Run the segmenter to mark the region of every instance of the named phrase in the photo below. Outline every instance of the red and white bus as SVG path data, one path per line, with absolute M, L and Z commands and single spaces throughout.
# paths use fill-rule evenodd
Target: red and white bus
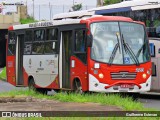
M 18 86 L 33 86 L 38 90 L 45 92 L 52 89 L 55 90 L 65 89 L 70 90 L 74 90 L 81 93 L 86 91 L 103 92 L 130 92 L 134 93 L 148 91 L 150 90 L 151 82 L 151 61 L 148 40 L 144 24 L 140 22 L 133 21 L 132 19 L 126 17 L 104 16 L 91 16 L 93 17 L 78 19 L 64 19 L 54 20 L 50 22 L 41 22 L 22 25 L 17 25 L 9 27 L 8 45 L 7 62 L 7 81 L 13 85 Z

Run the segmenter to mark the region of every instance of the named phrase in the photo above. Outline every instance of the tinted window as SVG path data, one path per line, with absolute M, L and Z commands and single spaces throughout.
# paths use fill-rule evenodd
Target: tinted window
M 57 40 L 58 38 L 58 29 L 51 28 L 53 29 L 47 29 L 47 40 Z
M 33 34 L 32 30 L 26 30 L 25 38 L 25 42 L 32 42 L 32 38 Z
M 45 42 L 45 52 L 44 50 L 45 54 L 49 54 L 56 53 L 58 50 L 57 51 L 58 47 L 58 41 L 57 43 L 58 39 L 58 29 L 54 28 L 50 28 L 52 29 L 47 29 L 47 40 Z
M 77 30 L 75 33 L 75 51 L 78 52 L 85 52 L 85 31 L 83 30 Z
M 37 42 L 33 43 L 32 55 L 33 54 L 42 54 L 44 50 L 44 43 L 42 42 Z
M 24 43 L 24 54 L 31 54 L 32 47 L 32 43 Z
M 24 49 L 24 54 L 31 54 L 32 46 L 33 35 L 33 31 L 31 30 L 26 30 L 25 34 L 25 38 Z
M 34 41 L 43 41 L 45 38 L 45 30 L 41 29 L 42 30 L 36 30 L 34 33 Z
M 15 49 L 16 37 L 15 32 L 9 32 L 8 45 L 8 55 L 14 55 L 15 53 Z

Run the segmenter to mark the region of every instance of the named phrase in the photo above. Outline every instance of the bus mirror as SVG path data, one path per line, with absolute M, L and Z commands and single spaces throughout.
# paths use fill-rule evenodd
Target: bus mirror
M 55 49 L 55 44 L 57 43 L 53 42 L 52 47 L 52 49 Z
M 91 35 L 87 35 L 87 47 L 91 47 L 92 45 L 93 36 Z
M 7 40 L 8 39 L 8 35 L 5 35 L 5 39 Z

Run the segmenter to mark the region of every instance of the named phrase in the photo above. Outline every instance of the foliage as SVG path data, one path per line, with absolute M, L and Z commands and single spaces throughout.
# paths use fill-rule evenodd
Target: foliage
M 73 11 L 78 11 L 82 9 L 82 3 L 78 4 L 76 4 L 72 6 Z
M 124 0 L 104 0 L 104 5 L 108 5 L 118 3 Z
M 20 19 L 21 24 L 25 24 L 30 23 L 37 22 L 34 18 L 29 16 L 27 19 Z

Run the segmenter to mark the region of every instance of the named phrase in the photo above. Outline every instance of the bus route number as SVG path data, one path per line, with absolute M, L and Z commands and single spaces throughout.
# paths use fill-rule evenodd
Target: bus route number
M 144 68 L 136 68 L 136 72 L 144 72 Z

